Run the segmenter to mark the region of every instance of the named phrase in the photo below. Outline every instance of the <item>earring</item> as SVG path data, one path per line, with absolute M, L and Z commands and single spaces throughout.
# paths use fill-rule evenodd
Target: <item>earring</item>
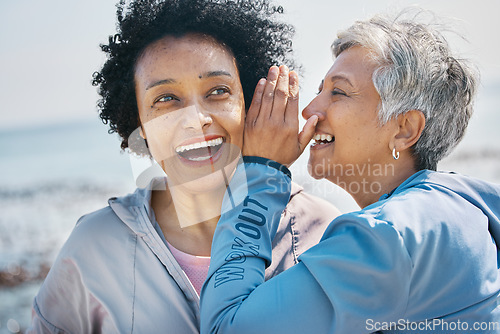
M 394 160 L 398 160 L 400 155 L 399 156 L 399 152 L 395 150 L 397 149 L 394 147 L 392 151 L 392 155 L 394 159 Z

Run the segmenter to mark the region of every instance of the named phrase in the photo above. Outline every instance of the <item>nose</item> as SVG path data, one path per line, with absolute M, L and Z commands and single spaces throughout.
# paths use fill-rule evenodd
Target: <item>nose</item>
M 307 120 L 308 119 L 313 115 L 317 115 L 318 119 L 318 122 L 325 120 L 326 116 L 326 106 L 323 98 L 320 93 L 318 96 L 317 96 L 303 109 L 302 114 L 303 118 Z
M 185 109 L 189 109 L 184 112 L 184 118 L 183 125 L 185 129 L 189 128 L 198 129 L 203 129 L 209 127 L 213 123 L 213 119 L 211 114 L 209 111 L 198 105 L 194 105 Z

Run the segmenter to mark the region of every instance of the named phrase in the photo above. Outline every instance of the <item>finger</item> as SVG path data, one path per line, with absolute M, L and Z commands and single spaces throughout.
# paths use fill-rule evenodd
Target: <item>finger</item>
M 312 139 L 314 135 L 316 126 L 318 122 L 319 119 L 317 115 L 312 115 L 306 122 L 302 131 L 299 133 L 298 138 L 300 153 L 301 154 L 307 146 L 308 144 Z
M 289 95 L 287 101 L 285 116 L 285 122 L 289 123 L 298 128 L 299 120 L 298 122 L 299 106 L 299 80 L 298 75 L 295 71 L 291 71 L 289 75 Z
M 274 93 L 279 73 L 279 68 L 276 66 L 271 66 L 270 70 L 269 70 L 266 84 L 264 89 L 260 111 L 259 116 L 259 121 L 267 121 L 270 117 L 273 104 L 274 97 Z
M 265 85 L 266 83 L 266 79 L 262 78 L 263 79 L 260 79 L 256 86 L 252 100 L 251 104 L 246 114 L 246 123 L 251 125 L 255 124 L 256 121 L 259 116 L 260 108 L 261 110 L 262 98 L 263 94 Z
M 287 66 L 281 65 L 279 68 L 279 74 L 276 85 L 274 93 L 273 108 L 272 106 L 270 118 L 278 122 L 284 122 L 288 96 L 289 94 L 289 70 Z

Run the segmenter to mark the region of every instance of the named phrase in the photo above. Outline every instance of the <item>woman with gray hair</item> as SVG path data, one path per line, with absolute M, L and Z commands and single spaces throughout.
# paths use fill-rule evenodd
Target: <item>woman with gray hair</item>
M 359 333 L 380 331 L 387 333 L 423 332 L 442 333 L 500 333 L 500 272 L 499 268 L 500 216 L 500 186 L 453 173 L 437 172 L 437 164 L 462 138 L 472 112 L 472 103 L 477 84 L 477 75 L 465 62 L 453 56 L 445 39 L 433 26 L 399 17 L 393 20 L 377 16 L 367 21 L 357 22 L 339 35 L 332 48 L 336 59 L 320 86 L 320 93 L 301 113 L 308 120 L 302 132 L 298 134 L 297 99 L 290 88 L 286 67 L 271 68 L 268 78 L 259 82 L 246 121 L 244 147 L 245 169 L 248 180 L 248 198 L 240 205 L 221 216 L 214 236 L 210 269 L 201 295 L 202 333 Z M 362 209 L 336 218 L 330 225 L 319 244 L 300 256 L 298 265 L 264 283 L 263 273 L 271 258 L 271 242 L 277 227 L 278 218 L 287 201 L 291 176 L 286 167 L 294 161 L 313 137 L 309 165 L 311 175 L 316 178 L 324 178 L 342 187 L 351 194 Z

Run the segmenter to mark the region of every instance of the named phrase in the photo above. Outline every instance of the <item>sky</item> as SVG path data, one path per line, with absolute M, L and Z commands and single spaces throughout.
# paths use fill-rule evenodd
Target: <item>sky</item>
M 99 43 L 105 42 L 110 34 L 115 33 L 115 1 L 105 0 L 87 0 L 83 1 L 67 0 L 25 0 L 11 1 L 1 0 L 0 5 L 0 94 L 1 101 L 0 130 L 11 129 L 71 121 L 98 119 L 96 108 L 97 95 L 96 90 L 90 83 L 92 73 L 100 68 L 105 58 L 99 48 Z M 354 20 L 367 18 L 376 13 L 389 11 L 394 12 L 409 5 L 417 5 L 435 12 L 438 16 L 446 18 L 469 42 L 451 35 L 452 46 L 460 51 L 463 56 L 476 62 L 481 72 L 482 80 L 481 89 L 485 91 L 498 88 L 500 83 L 500 64 L 497 60 L 500 49 L 498 38 L 500 22 L 497 17 L 500 0 L 477 0 L 473 2 L 462 0 L 397 1 L 367 0 L 334 1 L 328 0 L 281 0 L 280 4 L 285 8 L 285 20 L 296 26 L 296 36 L 294 47 L 298 60 L 303 65 L 301 99 L 301 106 L 305 107 L 315 94 L 319 83 L 332 63 L 330 46 L 338 30 L 348 27 Z

